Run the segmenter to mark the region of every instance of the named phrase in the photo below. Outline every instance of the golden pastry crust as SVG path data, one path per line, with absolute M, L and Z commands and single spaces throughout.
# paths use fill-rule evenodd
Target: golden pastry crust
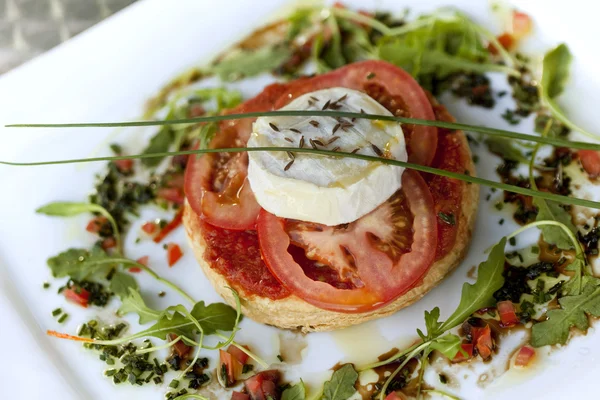
M 234 307 L 235 301 L 231 292 L 227 287 L 233 286 L 240 295 L 242 313 L 255 321 L 286 329 L 296 329 L 304 332 L 336 330 L 389 315 L 417 301 L 443 280 L 445 276 L 455 269 L 466 255 L 471 239 L 477 208 L 479 193 L 479 186 L 464 184 L 461 203 L 462 209 L 457 221 L 458 231 L 454 245 L 447 255 L 434 263 L 420 284 L 391 303 L 379 309 L 363 313 L 349 314 L 320 309 L 304 301 L 293 294 L 286 298 L 275 300 L 246 292 L 241 288 L 231 284 L 218 272 L 207 263 L 204 257 L 205 244 L 200 227 L 198 217 L 186 202 L 183 219 L 189 241 L 193 248 L 196 257 L 205 274 L 217 292 L 230 304 Z M 455 132 L 466 152 L 470 155 L 468 143 L 463 132 Z M 474 166 L 469 156 L 468 170 L 474 172 Z

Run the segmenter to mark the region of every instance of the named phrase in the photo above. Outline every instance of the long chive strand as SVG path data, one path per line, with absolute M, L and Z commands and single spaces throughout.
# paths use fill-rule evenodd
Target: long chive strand
M 180 155 L 233 152 L 256 152 L 261 151 L 305 153 L 337 157 L 346 157 L 398 166 L 418 171 L 455 179 L 467 182 L 486 186 L 510 192 L 544 199 L 564 204 L 568 204 L 591 208 L 600 209 L 600 202 L 570 197 L 516 186 L 464 174 L 416 164 L 374 156 L 309 148 L 285 147 L 255 147 L 245 148 L 207 149 L 132 155 L 128 156 L 101 157 L 40 162 L 20 163 L 0 161 L 0 164 L 18 166 L 32 166 L 92 162 L 135 158 L 139 159 Z
M 180 119 L 149 121 L 107 122 L 55 124 L 14 124 L 6 125 L 7 128 L 75 128 L 157 126 L 183 124 L 191 124 L 262 117 L 287 116 L 310 116 L 339 117 L 386 121 L 423 126 L 429 126 L 454 130 L 461 130 L 474 132 L 551 145 L 557 147 L 567 147 L 579 149 L 596 150 L 600 151 L 600 145 L 596 144 L 577 141 L 571 141 L 559 138 L 547 138 L 505 130 L 480 126 L 458 123 L 383 115 L 335 111 L 312 111 L 284 110 L 278 111 L 256 112 Z

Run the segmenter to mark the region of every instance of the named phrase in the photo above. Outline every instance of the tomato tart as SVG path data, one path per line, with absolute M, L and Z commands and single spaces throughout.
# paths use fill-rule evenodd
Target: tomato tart
M 462 181 L 369 161 L 304 153 L 266 152 L 215 153 L 191 157 L 187 167 L 185 183 L 186 200 L 183 220 L 197 259 L 216 290 L 233 306 L 235 300 L 229 288 L 239 292 L 243 314 L 256 321 L 283 328 L 317 331 L 338 329 L 390 314 L 415 302 L 435 286 L 461 262 L 469 245 L 478 202 L 478 187 Z M 467 140 L 463 132 L 418 125 L 409 125 L 356 118 L 275 116 L 221 122 L 210 148 L 253 147 L 308 147 L 386 157 L 471 175 L 475 172 Z M 363 61 L 324 74 L 267 86 L 261 93 L 230 112 L 235 113 L 280 110 L 338 110 L 391 115 L 431 120 L 454 121 L 451 115 L 404 70 L 383 61 Z

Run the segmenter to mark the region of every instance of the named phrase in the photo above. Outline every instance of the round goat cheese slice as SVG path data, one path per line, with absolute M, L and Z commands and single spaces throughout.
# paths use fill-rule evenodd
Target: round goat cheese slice
M 401 187 L 402 167 L 346 157 L 332 157 L 305 153 L 260 151 L 249 153 L 248 179 L 258 202 L 267 211 L 279 217 L 318 223 L 331 226 L 352 222 L 372 211 L 384 202 Z M 304 147 L 384 157 L 403 161 L 407 160 L 406 144 L 400 123 L 386 121 L 330 117 L 292 116 L 258 117 L 253 126 L 253 132 L 247 144 L 248 147 Z M 308 93 L 297 98 L 279 110 L 330 110 L 385 115 L 392 115 L 389 111 L 371 97 L 359 91 L 337 87 Z

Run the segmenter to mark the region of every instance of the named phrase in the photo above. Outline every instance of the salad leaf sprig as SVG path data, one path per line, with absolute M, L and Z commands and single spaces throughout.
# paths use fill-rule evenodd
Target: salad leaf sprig
M 572 56 L 568 48 L 565 44 L 560 44 L 554 49 L 545 54 L 543 61 L 543 71 L 541 81 L 541 95 L 542 99 L 552 114 L 557 119 L 570 129 L 577 131 L 593 139 L 599 140 L 599 136 L 583 129 L 570 120 L 561 109 L 557 103 L 557 99 L 563 92 L 569 76 L 569 68 L 572 60 Z
M 118 225 L 112 215 L 102 206 L 90 203 L 72 202 L 52 202 L 37 209 L 35 213 L 44 214 L 50 216 L 69 217 L 79 215 L 85 213 L 98 213 L 105 217 L 110 223 L 112 227 L 112 232 L 115 238 L 117 244 L 117 248 L 122 253 L 122 244 Z

